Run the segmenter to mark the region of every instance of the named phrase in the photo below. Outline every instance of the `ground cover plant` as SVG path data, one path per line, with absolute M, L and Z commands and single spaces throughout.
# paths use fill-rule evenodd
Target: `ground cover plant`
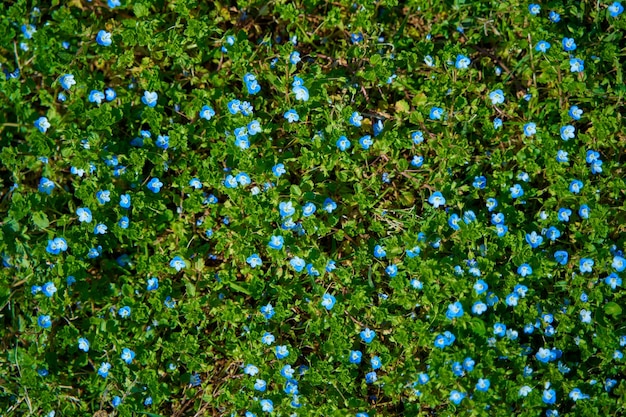
M 40 2 L 20 0 L 0 3 L 0 277 L 0 415 L 297 416 L 607 416 L 625 413 L 626 330 L 624 307 L 625 182 L 624 79 L 626 15 L 620 2 L 422 1 L 295 1 L 83 0 Z

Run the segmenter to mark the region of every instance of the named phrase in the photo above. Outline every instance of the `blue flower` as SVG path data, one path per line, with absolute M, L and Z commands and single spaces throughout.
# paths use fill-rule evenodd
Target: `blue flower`
M 482 176 L 476 176 L 474 177 L 473 186 L 476 188 L 480 189 L 484 189 L 485 188 L 487 184 L 487 180 L 486 177 Z
M 491 212 L 498 206 L 498 202 L 497 199 L 493 198 L 488 198 L 486 201 L 486 206 L 489 212 Z
M 279 211 L 282 218 L 292 216 L 295 212 L 295 208 L 293 207 L 293 203 L 290 201 L 286 202 L 283 202 L 279 203 Z
M 588 399 L 589 395 L 584 394 L 579 388 L 575 388 L 569 393 L 569 397 L 575 402 L 579 400 Z
M 347 136 L 340 136 L 336 143 L 337 148 L 342 151 L 345 151 L 350 148 L 351 144 L 349 140 L 345 137 Z
M 48 122 L 48 118 L 43 116 L 38 119 L 32 124 L 42 133 L 46 133 L 46 132 L 50 127 L 50 122 Z
M 326 198 L 323 204 L 323 208 L 327 213 L 331 213 L 337 208 L 337 204 L 330 198 Z
M 443 108 L 437 107 L 432 107 L 429 114 L 429 118 L 432 120 L 440 120 L 442 117 L 444 112 Z
M 111 364 L 107 362 L 102 362 L 101 365 L 98 370 L 98 375 L 102 377 L 102 378 L 106 378 L 108 375 L 111 368 Z
M 141 99 L 142 102 L 149 107 L 153 108 L 156 106 L 158 98 L 158 94 L 155 92 L 145 91 L 143 96 Z
M 262 261 L 258 254 L 253 254 L 246 259 L 247 263 L 253 268 L 255 268 L 262 265 Z
M 90 249 L 87 255 L 88 258 L 90 259 L 94 259 L 100 256 L 101 255 L 102 247 L 100 246 L 96 247 Z
M 120 207 L 127 209 L 130 208 L 131 204 L 131 198 L 129 194 L 122 194 L 120 197 L 120 204 L 119 202 Z M 77 213 L 78 215 L 78 210 Z
M 421 251 L 421 249 L 419 246 L 415 246 L 411 249 L 406 249 L 406 251 L 407 257 L 412 258 L 414 258 L 420 255 Z
M 536 125 L 534 122 L 530 122 L 524 125 L 523 129 L 525 136 L 529 137 L 533 136 L 536 132 Z
M 206 120 L 211 120 L 211 118 L 215 116 L 215 112 L 213 108 L 207 105 L 204 105 L 201 109 L 199 113 L 199 117 Z
M 336 302 L 336 298 L 332 295 L 328 293 L 325 293 L 322 297 L 321 305 L 329 311 L 333 308 Z
M 299 116 L 297 112 L 293 109 L 291 109 L 286 112 L 285 111 L 284 118 L 290 123 L 291 123 L 299 121 Z
M 458 69 L 467 69 L 469 66 L 471 62 L 470 60 L 467 56 L 459 54 L 456 58 L 455 67 Z
M 569 60 L 570 66 L 570 71 L 574 73 L 583 72 L 584 70 L 584 61 L 581 59 L 577 58 L 573 58 Z
M 55 186 L 54 182 L 49 179 L 45 177 L 42 177 L 39 182 L 38 191 L 44 193 L 48 195 L 51 195 L 52 191 L 55 187 Z
M 184 260 L 179 256 L 176 256 L 170 261 L 169 266 L 176 269 L 177 272 L 180 272 L 180 270 L 186 268 L 186 264 Z
M 512 196 L 510 197 L 515 199 L 520 197 L 524 195 L 524 193 L 523 189 L 520 184 L 513 184 L 515 185 L 510 188 L 511 195 Z
M 456 405 L 459 405 L 466 396 L 466 394 L 462 392 L 456 391 L 458 390 L 452 390 L 450 394 L 450 401 Z
M 157 290 L 159 286 L 158 279 L 159 278 L 153 277 L 152 277 L 147 280 L 147 291 L 153 291 Z
M 575 194 L 578 194 L 583 187 L 584 185 L 582 181 L 576 179 L 571 181 L 569 187 L 569 191 Z
M 578 47 L 577 46 L 574 39 L 565 37 L 562 40 L 562 44 L 564 51 L 569 52 L 574 50 Z
M 542 397 L 542 401 L 546 404 L 554 404 L 556 400 L 556 394 L 554 389 L 544 389 Z
M 292 90 L 293 94 L 295 95 L 295 99 L 299 101 L 305 101 L 305 102 L 309 100 L 309 93 L 308 89 L 304 86 L 303 85 L 301 86 L 294 86 Z
M 359 143 L 364 150 L 368 150 L 373 143 L 373 141 L 370 135 L 365 135 L 359 139 Z
M 526 263 L 524 263 L 518 267 L 517 272 L 517 273 L 523 277 L 525 277 L 531 275 L 532 275 L 533 270 L 532 270 L 531 266 Z
M 448 225 L 454 230 L 459 230 L 460 228 L 459 223 L 461 219 L 460 218 L 457 213 L 454 213 L 449 217 L 448 221 Z
M 398 269 L 397 265 L 393 264 L 389 264 L 385 269 L 385 271 L 389 277 L 393 278 L 394 277 L 397 275 Z
M 365 328 L 364 330 L 360 332 L 360 336 L 363 341 L 364 342 L 369 344 L 375 337 L 376 335 L 374 331 L 368 328 Z
M 265 392 L 267 387 L 267 382 L 261 379 L 257 379 L 254 385 L 254 389 L 260 392 Z
M 85 338 L 82 338 L 82 337 L 78 339 L 78 349 L 84 351 L 84 352 L 88 352 L 90 347 L 90 345 L 89 341 Z
M 554 23 L 558 23 L 560 20 L 560 14 L 554 11 L 550 11 L 549 14 L 549 19 Z
M 373 372 L 370 372 L 365 375 L 365 379 L 367 384 L 373 384 L 377 379 L 377 375 L 375 371 L 371 371 Z
M 302 208 L 302 214 L 304 217 L 308 217 L 314 214 L 316 210 L 316 207 L 314 203 L 310 202 L 307 202 Z
M 252 120 L 247 126 L 248 133 L 252 136 L 262 132 L 262 128 L 259 121 L 257 120 Z
M 502 126 L 502 119 L 499 118 L 495 118 L 493 122 L 494 130 L 497 130 L 501 128 Z
M 91 90 L 89 95 L 88 98 L 89 102 L 100 104 L 101 104 L 103 99 L 105 99 L 105 95 L 101 92 L 97 90 Z
M 353 364 L 360 364 L 362 359 L 362 352 L 357 350 L 354 350 L 350 352 L 349 358 L 349 362 Z
M 382 132 L 384 128 L 383 121 L 379 119 L 380 120 L 375 121 L 372 126 L 374 137 L 376 137 Z
M 581 274 L 582 273 L 591 273 L 594 263 L 593 259 L 587 258 L 581 258 L 579 262 L 579 266 Z
M 52 318 L 48 315 L 40 315 L 37 321 L 39 326 L 45 329 L 50 328 L 52 324 L 51 319 Z
M 349 119 L 349 123 L 354 126 L 357 127 L 361 127 L 363 118 L 357 111 L 353 112 Z
M 287 357 L 288 355 L 289 357 L 289 352 L 287 346 L 285 345 L 280 345 L 275 348 L 275 354 L 277 358 L 278 359 L 282 359 Z
M 424 140 L 423 133 L 420 131 L 416 131 L 411 134 L 411 137 L 413 144 L 417 145 L 421 144 Z
M 104 30 L 100 30 L 97 35 L 96 37 L 96 41 L 99 45 L 107 47 L 111 45 L 112 44 L 111 33 L 108 32 Z
M 492 91 L 489 95 L 489 97 L 492 103 L 492 105 L 496 105 L 504 103 L 504 99 L 505 100 L 503 91 L 500 89 L 499 89 Z
M 284 243 L 284 239 L 282 236 L 272 235 L 268 244 L 268 245 L 271 249 L 278 250 L 282 249 Z
M 126 216 L 122 216 L 118 222 L 119 227 L 123 229 L 127 229 L 129 225 L 129 218 Z
M 477 295 L 480 295 L 484 293 L 488 289 L 488 285 L 483 279 L 476 281 L 473 287 L 476 292 Z
M 273 411 L 273 403 L 271 400 L 267 399 L 262 399 L 261 401 L 260 399 L 260 404 L 262 411 L 270 413 Z
M 446 317 L 451 320 L 455 318 L 461 317 L 464 313 L 463 308 L 461 303 L 457 301 L 457 302 L 448 305 L 448 308 L 446 313 Z
M 241 110 L 241 103 L 238 99 L 234 99 L 230 101 L 229 101 L 227 105 L 227 107 L 230 113 L 234 115 L 240 112 Z
M 51 254 L 56 255 L 67 250 L 68 246 L 66 240 L 63 238 L 55 238 L 52 240 L 48 240 L 48 244 L 46 248 L 46 251 Z
M 302 258 L 298 257 L 294 257 L 289 262 L 292 267 L 297 272 L 301 272 L 304 268 L 306 264 L 304 260 Z
M 535 48 L 538 52 L 546 53 L 550 48 L 551 46 L 549 42 L 542 40 L 540 41 L 539 41 Z
M 100 223 L 95 226 L 94 231 L 93 233 L 97 235 L 98 234 L 106 234 L 107 230 L 108 229 L 106 225 L 102 223 Z
M 493 331 L 495 336 L 504 337 L 506 333 L 506 325 L 505 325 L 501 323 L 498 323 L 494 324 L 494 329 Z
M 538 246 L 542 244 L 543 240 L 542 236 L 537 234 L 534 230 L 531 234 L 526 234 L 526 241 L 533 249 L 538 247 Z
M 126 318 L 130 317 L 131 313 L 131 308 L 128 306 L 124 306 L 118 310 L 118 315 L 122 318 Z
M 562 140 L 567 141 L 575 137 L 575 127 L 571 125 L 567 125 L 560 128 L 560 133 Z
M 613 2 L 608 8 L 609 13 L 611 17 L 618 17 L 624 11 L 624 7 L 618 2 Z
M 113 101 L 117 96 L 117 95 L 114 89 L 109 87 L 110 88 L 106 88 L 104 92 L 105 96 L 105 99 L 110 102 L 111 101 Z
M 484 392 L 488 391 L 488 390 L 490 386 L 490 381 L 487 379 L 480 378 L 477 383 L 476 386 L 476 390 Z
M 64 89 L 68 90 L 72 88 L 72 86 L 76 85 L 76 80 L 74 79 L 74 75 L 70 74 L 64 74 L 59 80 L 59 82 Z
M 147 188 L 154 193 L 159 193 L 161 188 L 164 184 L 156 177 L 151 179 L 147 185 Z
M 135 352 L 127 348 L 125 348 L 122 350 L 121 359 L 127 364 L 131 364 L 133 360 L 135 357 Z
M 561 233 L 556 227 L 552 226 L 546 231 L 546 236 L 552 241 L 554 241 L 560 237 L 561 235 Z
M 584 111 L 577 106 L 575 105 L 572 106 L 571 106 L 568 112 L 568 115 L 573 118 L 572 119 L 576 120 L 580 120 L 581 117 Z
M 428 201 L 434 208 L 438 208 L 443 205 L 445 205 L 446 201 L 441 192 L 437 191 L 433 193 L 432 193 L 428 200 Z
M 536 4 L 530 4 L 528 8 L 530 13 L 535 16 L 539 14 L 541 9 L 540 5 Z
M 380 259 L 385 257 L 386 256 L 386 252 L 384 248 L 382 246 L 378 245 L 377 244 L 374 248 L 373 254 L 376 258 Z

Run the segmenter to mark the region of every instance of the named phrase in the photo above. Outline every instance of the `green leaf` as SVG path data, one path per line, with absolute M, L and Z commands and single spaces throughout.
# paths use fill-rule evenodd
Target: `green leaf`
M 36 212 L 32 214 L 32 220 L 35 225 L 41 229 L 44 229 L 48 227 L 50 223 L 46 214 L 42 212 Z
M 606 314 L 611 315 L 615 317 L 621 315 L 622 311 L 622 307 L 618 304 L 614 302 L 610 302 L 605 305 L 604 309 Z

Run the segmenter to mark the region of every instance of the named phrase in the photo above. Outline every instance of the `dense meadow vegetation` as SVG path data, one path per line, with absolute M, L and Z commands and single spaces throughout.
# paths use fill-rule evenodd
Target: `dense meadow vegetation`
M 622 281 L 626 267 L 626 135 L 624 128 L 626 17 L 622 3 L 607 1 L 434 0 L 414 1 L 243 0 L 236 2 L 182 0 L 19 0 L 0 3 L 0 416 L 440 416 L 609 416 L 626 414 L 626 298 Z

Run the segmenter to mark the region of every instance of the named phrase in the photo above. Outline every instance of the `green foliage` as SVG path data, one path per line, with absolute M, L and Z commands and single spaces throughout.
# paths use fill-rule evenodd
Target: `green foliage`
M 0 252 L 4 261 L 0 274 L 0 415 L 225 415 L 266 414 L 271 399 L 274 415 L 328 416 L 543 415 L 551 409 L 568 416 L 620 415 L 626 398 L 623 270 L 626 215 L 624 169 L 624 56 L 625 14 L 613 16 L 610 2 L 552 2 L 535 15 L 520 1 L 346 1 L 205 2 L 176 0 L 98 1 L 39 2 L 20 1 L 0 3 Z M 563 38 L 574 38 L 577 48 L 565 52 Z M 540 245 L 530 245 L 532 231 L 544 238 Z M 536 47 L 542 39 L 552 45 L 544 54 Z M 480 379 L 491 382 L 487 392 L 476 388 Z M 300 120 L 288 122 L 285 112 L 296 111 Z M 233 100 L 239 100 L 245 110 L 232 113 Z M 544 398 L 549 389 L 555 389 L 554 405 Z M 352 363 L 352 351 L 362 352 L 361 363 Z M 584 60 L 584 70 L 576 72 L 574 58 Z M 367 327 L 376 333 L 370 342 L 362 333 Z M 502 335 L 493 333 L 500 323 L 509 330 Z M 437 345 L 448 331 L 455 340 Z M 285 345 L 289 356 L 278 355 L 277 347 Z M 112 34 L 107 47 L 100 30 Z M 557 251 L 567 251 L 567 259 L 560 263 Z M 573 190 L 572 180 L 583 182 L 580 191 Z M 574 402 L 575 387 L 584 397 Z M 513 195 L 517 183 L 524 195 Z M 268 385 L 259 391 L 257 378 Z M 455 390 L 464 398 L 455 404 Z

